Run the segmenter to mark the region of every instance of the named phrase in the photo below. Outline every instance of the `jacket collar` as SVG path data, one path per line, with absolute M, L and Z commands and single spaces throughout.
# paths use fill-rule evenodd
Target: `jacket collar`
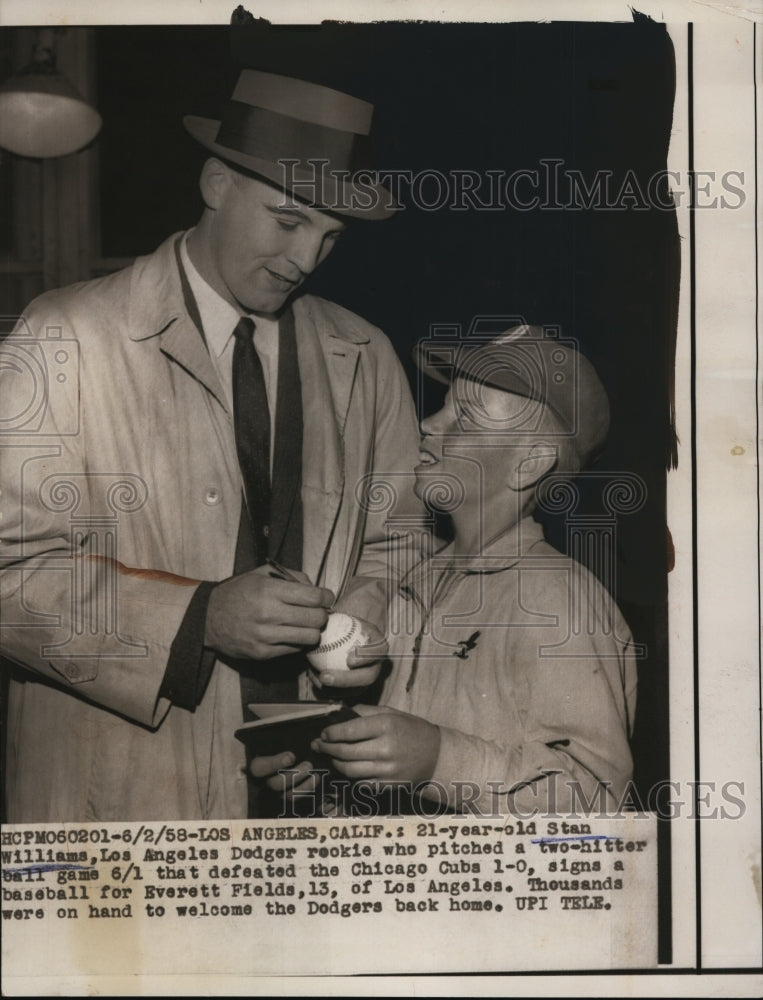
M 362 346 L 367 340 L 349 329 L 340 328 L 325 315 L 320 302 L 310 297 L 298 297 L 294 302 L 293 311 L 297 329 L 297 347 L 302 386 L 303 424 L 303 469 L 302 492 L 304 523 L 311 528 L 304 533 L 303 570 L 315 581 L 321 577 L 339 510 L 345 485 L 344 451 L 342 441 Z M 332 407 L 334 420 L 329 419 Z
M 321 572 L 340 507 L 345 478 L 342 442 L 361 352 L 370 338 L 350 313 L 344 313 L 344 321 L 339 323 L 321 300 L 310 296 L 297 296 L 293 303 L 297 332 L 298 359 L 302 380 L 304 434 L 303 455 L 303 515 L 311 530 L 305 532 L 303 568 L 315 580 Z M 227 411 L 225 395 L 201 334 L 186 308 L 176 254 L 176 244 L 184 234 L 178 233 L 166 240 L 152 255 L 137 259 L 133 267 L 128 308 L 128 335 L 134 342 L 160 337 L 160 348 L 207 388 Z M 327 401 L 331 401 L 335 420 L 327 419 Z
M 128 310 L 128 337 L 136 342 L 160 336 L 160 350 L 175 361 L 206 388 L 227 411 L 226 396 L 205 342 L 203 332 L 194 319 L 195 309 L 189 314 L 184 286 L 187 280 L 181 270 L 179 247 L 183 234 L 179 233 L 169 238 L 150 256 L 136 259 L 132 270 Z
M 431 570 L 444 571 L 455 578 L 476 574 L 487 575 L 510 569 L 532 554 L 533 547 L 544 540 L 543 526 L 530 516 L 526 516 L 509 529 L 484 544 L 479 554 L 461 556 L 454 554 L 452 542 L 441 547 L 432 555 L 422 560 L 410 569 L 400 584 L 399 589 L 404 598 L 412 597 L 427 606 L 431 589 Z M 547 550 L 542 555 L 545 567 L 550 557 Z M 560 561 L 565 560 L 561 553 L 556 553 Z
M 137 258 L 132 267 L 127 323 L 130 340 L 140 341 L 165 333 L 172 325 L 186 318 L 185 304 L 176 257 L 176 244 L 182 237 L 183 233 L 178 233 L 165 240 L 153 254 Z
M 184 235 L 178 232 L 165 241 L 153 254 L 136 259 L 132 270 L 128 310 L 128 336 L 135 342 L 161 336 L 161 350 L 175 360 L 210 391 L 227 411 L 226 396 L 200 330 L 188 312 L 179 265 L 178 246 Z M 357 347 L 368 342 L 368 335 L 351 324 L 327 326 L 318 322 L 311 322 L 318 336 L 326 356 L 333 360 L 330 366 L 331 394 L 341 434 L 343 430 L 357 361 Z M 299 295 L 294 304 L 300 313 L 310 315 Z
M 145 340 L 166 332 L 175 323 L 186 318 L 185 302 L 176 260 L 176 244 L 186 235 L 181 232 L 169 237 L 153 254 L 137 258 L 132 267 L 128 322 L 128 336 L 135 341 Z M 369 337 L 363 331 L 352 326 L 339 328 L 333 327 L 328 335 L 333 339 L 357 345 L 368 343 Z
M 511 568 L 528 555 L 536 544 L 544 540 L 543 526 L 530 515 L 524 517 L 509 529 L 486 541 L 483 545 L 479 553 L 452 557 L 455 570 L 465 573 L 492 573 Z M 448 553 L 443 549 L 437 556 L 442 559 L 447 558 Z M 448 545 L 448 550 L 452 550 L 452 545 Z
M 440 548 L 432 557 L 440 567 L 448 564 L 456 571 L 466 573 L 486 573 L 497 572 L 510 568 L 529 554 L 532 548 L 544 539 L 543 527 L 530 514 L 506 530 L 484 542 L 479 553 L 463 555 L 455 555 L 452 542 Z

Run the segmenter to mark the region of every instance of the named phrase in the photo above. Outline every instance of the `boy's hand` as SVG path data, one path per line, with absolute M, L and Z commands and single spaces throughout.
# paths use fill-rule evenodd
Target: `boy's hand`
M 388 707 L 358 705 L 353 708 L 361 717 L 326 727 L 320 738 L 311 744 L 314 750 L 331 755 L 336 770 L 354 780 L 363 779 L 390 782 L 408 781 L 415 783 L 428 780 L 434 772 L 440 750 L 440 732 L 438 727 L 420 717 L 397 711 Z
M 367 643 L 355 647 L 347 657 L 348 670 L 325 671 L 317 675 L 316 684 L 319 688 L 324 687 L 351 689 L 367 687 L 376 681 L 388 652 L 388 645 L 386 639 L 376 626 L 363 620 L 362 624 L 367 638 Z
M 312 771 L 312 764 L 308 761 L 303 761 L 297 765 L 293 753 L 288 752 L 270 756 L 258 756 L 253 759 L 250 766 L 250 771 L 255 778 L 266 779 L 266 784 L 273 791 L 281 794 L 288 800 L 293 796 L 311 792 L 315 789 L 318 778 Z

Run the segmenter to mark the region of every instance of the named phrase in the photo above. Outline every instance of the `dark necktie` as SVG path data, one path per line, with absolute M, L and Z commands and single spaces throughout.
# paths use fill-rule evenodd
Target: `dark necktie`
M 270 516 L 270 415 L 262 365 L 253 342 L 254 323 L 250 317 L 241 317 L 234 331 L 235 343 L 233 358 L 233 395 L 235 436 L 238 458 L 243 480 L 246 505 L 254 544 L 254 565 L 261 565 L 267 557 Z
M 262 366 L 253 342 L 254 322 L 243 316 L 234 331 L 233 388 L 235 439 L 246 499 L 239 527 L 234 573 L 243 573 L 262 565 L 269 554 L 291 568 L 300 569 L 302 553 L 302 510 L 300 498 L 302 439 L 301 391 L 293 320 L 290 313 L 282 317 L 279 326 L 279 349 L 275 456 L 272 488 L 270 481 L 270 415 Z M 297 675 L 306 665 L 301 653 L 264 661 L 238 661 L 244 721 L 254 718 L 247 706 L 262 701 L 294 701 L 298 695 Z M 283 812 L 283 800 L 260 782 L 248 779 L 248 817 L 253 818 L 275 817 Z M 247 775 L 251 760 L 247 754 Z

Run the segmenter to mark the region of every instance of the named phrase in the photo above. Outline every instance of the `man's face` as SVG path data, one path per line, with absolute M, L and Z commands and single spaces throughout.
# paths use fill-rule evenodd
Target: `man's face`
M 277 312 L 311 272 L 326 258 L 345 228 L 345 224 L 323 212 L 300 203 L 289 195 L 264 183 L 231 170 L 213 215 L 210 231 L 210 260 L 212 284 L 228 301 L 249 311 L 270 314 Z
M 427 499 L 436 507 L 436 497 L 457 494 L 462 497 L 461 508 L 475 510 L 481 505 L 501 500 L 506 494 L 510 466 L 521 450 L 527 450 L 531 444 L 520 429 L 526 417 L 528 400 L 522 397 L 457 377 L 447 392 L 442 409 L 421 422 L 420 463 L 415 467 L 416 485 L 415 490 L 420 499 L 427 493 Z

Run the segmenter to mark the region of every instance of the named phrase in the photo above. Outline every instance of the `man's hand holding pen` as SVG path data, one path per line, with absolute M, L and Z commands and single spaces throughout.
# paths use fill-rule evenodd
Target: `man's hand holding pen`
M 318 688 L 328 687 L 332 688 L 353 689 L 367 687 L 377 679 L 388 650 L 386 639 L 375 625 L 364 620 L 362 623 L 368 642 L 362 646 L 355 647 L 348 656 L 347 663 L 349 670 L 325 671 L 316 675 L 313 680 Z M 297 583 L 309 582 L 305 574 L 282 566 L 273 560 L 268 560 L 266 566 L 269 572 L 274 578 Z M 325 625 L 329 614 L 334 608 L 333 594 L 331 602 L 327 607 L 327 613 L 321 628 Z M 305 647 L 317 645 L 321 639 L 319 635 L 313 643 L 305 643 Z M 330 591 L 324 590 L 323 594 L 330 594 Z
M 335 601 L 333 593 L 327 589 L 313 586 L 304 573 L 284 567 L 269 559 L 263 566 L 225 581 L 216 587 L 210 599 L 205 644 L 229 656 L 266 659 L 317 646 Z M 386 639 L 373 624 L 363 622 L 368 643 L 352 650 L 347 659 L 349 669 L 321 673 L 313 678 L 316 687 L 349 690 L 367 687 L 377 679 L 387 653 Z M 309 791 L 314 785 L 310 761 L 296 762 L 292 753 L 285 748 L 283 754 L 255 757 L 251 765 L 251 774 L 262 779 L 274 790 L 288 794 L 289 790 Z
M 217 585 L 210 596 L 206 620 L 205 645 L 223 654 L 237 658 L 270 659 L 317 645 L 334 601 L 334 595 L 330 590 L 312 585 L 304 573 L 296 573 L 288 580 L 273 574 L 268 564 L 230 578 Z

